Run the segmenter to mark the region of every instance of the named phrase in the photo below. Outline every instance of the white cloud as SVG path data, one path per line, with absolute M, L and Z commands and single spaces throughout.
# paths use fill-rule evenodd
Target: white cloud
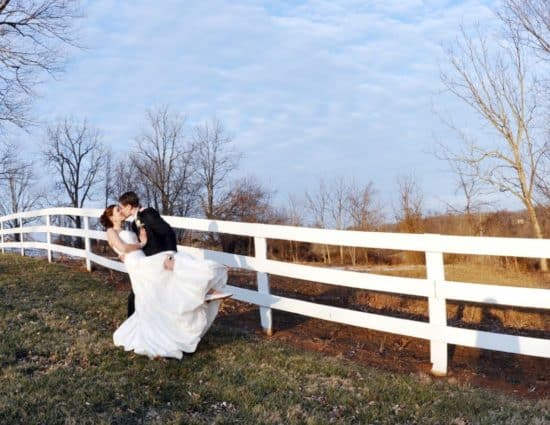
M 425 153 L 432 142 L 432 133 L 441 127 L 431 109 L 432 98 L 439 88 L 438 62 L 442 54 L 440 44 L 453 39 L 461 21 L 490 20 L 490 10 L 484 0 L 446 1 L 357 1 L 308 0 L 303 2 L 217 1 L 116 2 L 112 0 L 94 0 L 87 3 L 88 17 L 82 22 L 84 42 L 90 49 L 76 53 L 64 78 L 47 86 L 36 110 L 45 119 L 76 112 L 102 128 L 107 139 L 128 145 L 143 124 L 145 109 L 162 103 L 189 115 L 189 125 L 217 116 L 223 122 L 239 147 L 247 152 L 242 172 L 249 172 L 271 182 L 282 196 L 304 187 L 316 176 L 330 172 L 354 173 L 358 181 L 374 180 L 382 192 L 390 193 L 395 185 L 396 172 L 425 171 L 426 192 L 452 191 L 451 187 L 440 187 L 448 178 L 438 178 L 432 159 Z

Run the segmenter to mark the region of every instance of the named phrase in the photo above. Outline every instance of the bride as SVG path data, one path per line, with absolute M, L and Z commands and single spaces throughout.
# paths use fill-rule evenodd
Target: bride
M 202 337 L 210 327 L 218 312 L 220 300 L 232 295 L 219 291 L 227 282 L 227 271 L 224 265 L 209 260 L 197 259 L 185 253 L 164 252 L 146 257 L 141 249 L 146 243 L 145 231 L 140 234 L 141 243 L 135 233 L 122 229 L 123 218 L 117 205 L 110 205 L 100 217 L 100 222 L 106 229 L 108 243 L 117 254 L 123 258 L 135 296 L 135 311 L 113 334 L 114 345 L 123 347 L 127 351 L 133 350 L 137 354 L 153 357 L 170 357 L 181 359 L 184 353 L 193 353 Z

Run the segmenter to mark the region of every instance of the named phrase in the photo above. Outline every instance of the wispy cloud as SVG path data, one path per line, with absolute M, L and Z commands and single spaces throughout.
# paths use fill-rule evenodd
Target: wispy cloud
M 143 124 L 145 109 L 164 103 L 189 116 L 190 125 L 215 116 L 219 117 L 245 155 L 241 172 L 255 174 L 283 194 L 311 186 L 319 175 L 333 173 L 352 175 L 359 181 L 373 180 L 381 192 L 389 194 L 395 189 L 396 174 L 414 171 L 431 199 L 453 190 L 449 178 L 443 177 L 433 158 L 426 154 L 433 142 L 432 133 L 442 127 L 432 112 L 432 101 L 439 88 L 438 64 L 442 58 L 441 44 L 453 39 L 461 22 L 489 21 L 491 1 L 475 0 L 344 1 L 318 0 L 270 2 L 249 0 L 233 2 L 211 0 L 179 2 L 93 0 L 86 4 L 88 15 L 82 22 L 82 34 L 88 49 L 76 53 L 63 79 L 46 86 L 36 112 L 45 120 L 70 113 L 85 116 L 102 129 L 108 141 L 129 146 Z

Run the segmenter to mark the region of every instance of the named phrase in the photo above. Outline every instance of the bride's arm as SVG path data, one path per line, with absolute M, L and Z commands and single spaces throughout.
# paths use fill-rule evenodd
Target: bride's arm
M 107 230 L 107 240 L 109 245 L 116 251 L 123 253 L 127 253 L 141 249 L 146 243 L 142 242 L 131 244 L 126 243 L 121 240 L 118 234 L 113 228 Z

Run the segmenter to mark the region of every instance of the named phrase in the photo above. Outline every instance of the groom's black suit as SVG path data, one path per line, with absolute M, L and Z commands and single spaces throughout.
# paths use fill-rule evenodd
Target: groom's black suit
M 156 254 L 163 251 L 177 251 L 176 235 L 171 227 L 160 215 L 154 208 L 149 207 L 137 212 L 136 220 L 132 222 L 132 230 L 139 236 L 138 224 L 146 228 L 147 242 L 143 249 L 144 253 L 148 256 Z
M 139 227 L 144 226 L 147 236 L 147 242 L 143 249 L 146 256 L 150 256 L 165 251 L 177 251 L 177 245 L 175 232 L 171 227 L 160 215 L 154 208 L 149 207 L 137 212 L 136 219 L 131 225 L 133 231 L 139 236 Z M 135 311 L 135 296 L 132 290 L 128 298 L 128 317 Z

